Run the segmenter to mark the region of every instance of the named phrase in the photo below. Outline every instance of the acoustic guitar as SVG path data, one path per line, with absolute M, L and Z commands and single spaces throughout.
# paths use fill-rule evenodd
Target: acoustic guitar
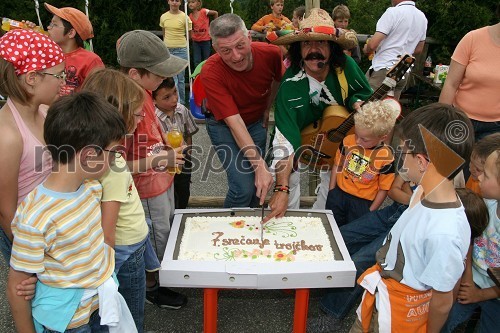
M 333 165 L 336 152 L 343 139 L 348 135 L 354 133 L 354 115 L 356 111 L 350 112 L 343 106 L 338 105 L 325 108 L 322 117 L 317 121 L 309 125 L 301 131 L 302 142 L 301 149 L 297 150 L 296 158 L 302 163 L 307 165 L 311 168 L 319 170 L 325 170 L 330 169 Z M 398 81 L 400 81 L 413 64 L 416 59 L 410 55 L 406 53 L 387 73 L 385 78 L 382 84 L 365 102 L 384 99 L 389 91 L 395 87 Z M 398 102 L 393 99 L 394 103 L 400 106 Z

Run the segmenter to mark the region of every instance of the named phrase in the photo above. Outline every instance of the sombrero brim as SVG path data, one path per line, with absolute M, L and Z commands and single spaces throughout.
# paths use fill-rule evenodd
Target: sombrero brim
M 355 33 L 350 31 L 343 31 L 338 35 L 310 32 L 305 33 L 301 31 L 294 31 L 278 38 L 271 43 L 277 45 L 285 45 L 290 44 L 295 42 L 306 41 L 310 41 L 329 40 L 333 41 L 338 44 L 344 49 L 351 49 L 357 46 L 358 42 L 357 37 Z

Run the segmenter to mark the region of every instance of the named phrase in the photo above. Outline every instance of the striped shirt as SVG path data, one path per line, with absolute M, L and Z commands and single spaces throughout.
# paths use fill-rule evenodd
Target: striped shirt
M 11 226 L 14 237 L 10 265 L 15 270 L 30 273 L 36 273 L 39 280 L 46 285 L 58 288 L 90 288 L 95 289 L 111 276 L 114 269 L 114 251 L 104 243 L 104 239 L 101 223 L 100 201 L 103 188 L 97 180 L 86 180 L 76 192 L 68 193 L 55 192 L 46 188 L 41 184 L 32 191 L 19 206 Z M 98 308 L 98 295 L 81 303 L 68 327 L 73 328 L 87 323 L 92 312 Z

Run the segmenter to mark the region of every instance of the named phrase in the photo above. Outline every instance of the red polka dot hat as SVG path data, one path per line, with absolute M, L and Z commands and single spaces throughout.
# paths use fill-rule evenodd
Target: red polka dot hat
M 15 29 L 8 32 L 0 38 L 0 56 L 7 61 L 13 64 L 15 68 L 16 75 L 21 75 L 33 70 L 36 71 L 50 68 L 55 66 L 64 61 L 64 55 L 62 49 L 52 40 L 47 36 L 31 30 Z

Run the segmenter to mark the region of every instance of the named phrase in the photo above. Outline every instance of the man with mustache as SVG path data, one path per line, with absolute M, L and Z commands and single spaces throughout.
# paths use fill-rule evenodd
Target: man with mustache
M 279 45 L 290 44 L 289 53 L 291 65 L 285 73 L 276 99 L 275 114 L 276 127 L 273 142 L 274 159 L 272 164 L 276 171 L 276 184 L 269 205 L 272 211 L 263 221 L 267 222 L 270 218 L 283 216 L 287 208 L 294 209 L 299 208 L 300 198 L 300 178 L 298 172 L 293 172 L 294 155 L 301 145 L 301 130 L 321 118 L 325 108 L 332 105 L 341 105 L 352 111 L 358 108 L 373 93 L 364 74 L 352 58 L 344 54 L 343 50 L 356 46 L 357 39 L 354 33 L 335 28 L 333 20 L 325 10 L 313 8 L 309 17 L 302 20 L 297 31 L 278 38 L 272 43 Z M 326 170 L 320 173 L 321 181 L 317 201 L 313 208 L 324 209 L 330 180 L 330 171 Z
M 224 208 L 241 207 L 255 207 L 259 202 L 256 198 L 260 198 L 260 206 L 264 203 L 265 197 L 274 180 L 263 158 L 267 136 L 266 129 L 270 106 L 276 95 L 283 72 L 283 63 L 280 49 L 276 46 L 258 42 L 253 43 L 242 19 L 234 14 L 225 14 L 210 22 L 210 33 L 216 54 L 210 57 L 204 65 L 200 75 L 206 93 L 208 114 L 206 121 L 207 130 L 223 167 L 226 171 L 229 188 L 224 203 Z

